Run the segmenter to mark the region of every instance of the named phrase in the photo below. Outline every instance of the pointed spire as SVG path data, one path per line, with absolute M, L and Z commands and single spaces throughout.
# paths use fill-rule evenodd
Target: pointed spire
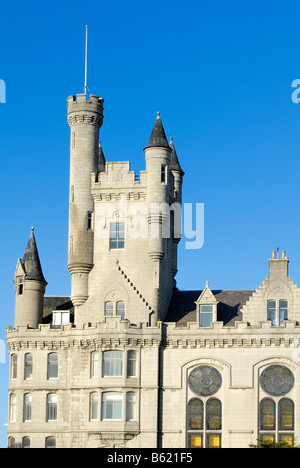
M 106 160 L 102 149 L 101 142 L 100 140 L 99 143 L 99 147 L 98 164 L 98 173 L 103 172 L 105 172 L 106 168 Z
M 42 270 L 39 257 L 38 251 L 34 234 L 34 227 L 31 228 L 31 233 L 27 247 L 24 256 L 23 261 L 23 265 L 26 275 L 26 280 L 33 280 L 42 282 L 46 283 Z
M 181 167 L 179 162 L 178 157 L 173 143 L 173 139 L 171 136 L 169 145 L 172 151 L 170 161 L 170 168 L 171 170 L 180 172 L 183 176 L 184 174 L 184 172 Z
M 160 117 L 160 112 L 158 112 L 157 115 L 156 121 L 154 126 L 148 143 L 145 149 L 153 147 L 162 147 L 170 149 L 165 133 Z

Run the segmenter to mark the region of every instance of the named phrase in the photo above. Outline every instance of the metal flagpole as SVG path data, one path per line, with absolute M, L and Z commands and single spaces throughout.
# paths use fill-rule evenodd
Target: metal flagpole
M 88 27 L 86 24 L 86 39 L 85 56 L 85 80 L 84 93 L 86 96 L 87 92 L 87 52 L 88 36 Z

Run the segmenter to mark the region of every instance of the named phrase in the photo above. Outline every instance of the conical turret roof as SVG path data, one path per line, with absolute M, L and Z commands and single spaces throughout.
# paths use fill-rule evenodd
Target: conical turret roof
M 23 265 L 26 275 L 26 280 L 33 280 L 42 282 L 46 283 L 41 266 L 38 251 L 34 234 L 34 228 L 32 228 L 31 233 L 27 247 L 24 256 L 23 261 Z
M 154 126 L 149 140 L 147 145 L 145 149 L 153 147 L 162 147 L 170 149 L 165 133 L 160 117 L 160 113 L 158 111 L 156 121 Z
M 183 176 L 184 174 L 184 172 L 181 167 L 173 142 L 173 138 L 171 138 L 170 141 L 169 145 L 172 151 L 170 161 L 170 169 L 176 171 L 181 172 Z

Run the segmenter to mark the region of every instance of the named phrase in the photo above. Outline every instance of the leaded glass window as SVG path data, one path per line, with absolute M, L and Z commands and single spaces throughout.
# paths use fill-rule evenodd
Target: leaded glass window
M 273 365 L 264 370 L 261 376 L 260 381 L 261 386 L 266 393 L 272 396 L 284 396 L 290 392 L 293 389 L 295 381 L 293 373 L 285 366 L 277 365 Z
M 204 407 L 202 400 L 196 399 L 194 399 L 190 401 L 189 406 L 188 415 L 189 419 L 189 423 L 188 428 L 192 430 L 195 429 L 199 430 L 203 430 Z
M 203 434 L 189 434 L 188 439 L 188 446 L 193 449 L 196 448 L 203 448 Z
M 274 401 L 270 399 L 266 398 L 261 401 L 260 406 L 260 429 L 265 431 L 268 430 L 276 430 L 276 406 Z
M 279 421 L 279 430 L 282 431 L 293 431 L 294 429 L 294 403 L 291 399 L 283 398 L 285 399 L 281 399 L 278 405 Z
M 221 375 L 218 370 L 210 366 L 202 366 L 193 370 L 190 375 L 189 380 L 189 385 L 191 390 L 196 394 L 200 396 L 211 396 L 215 394 L 221 387 L 222 383 L 222 379 Z
M 206 418 L 207 430 L 221 430 L 222 428 L 222 407 L 221 402 L 217 399 L 211 399 L 207 401 Z

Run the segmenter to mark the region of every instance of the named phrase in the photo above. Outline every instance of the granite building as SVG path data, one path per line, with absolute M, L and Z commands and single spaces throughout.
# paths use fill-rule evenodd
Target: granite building
M 79 94 L 68 98 L 67 118 L 70 129 L 69 253 L 68 268 L 72 278 L 71 296 L 45 297 L 46 286 L 33 229 L 23 258 L 18 261 L 15 277 L 16 308 L 14 326 L 7 327 L 7 341 L 10 359 L 8 446 L 28 448 L 125 448 L 245 448 L 259 439 L 286 440 L 289 444 L 299 441 L 300 427 L 300 350 L 299 346 L 300 291 L 289 275 L 287 253 L 273 253 L 269 263 L 269 274 L 256 290 L 211 291 L 208 281 L 200 291 L 180 291 L 176 285 L 178 243 L 181 237 L 179 230 L 184 175 L 172 139 L 168 142 L 159 113 L 145 150 L 145 170 L 138 174 L 132 171 L 129 162 L 107 162 L 98 137 L 103 121 L 103 100 L 94 95 Z

